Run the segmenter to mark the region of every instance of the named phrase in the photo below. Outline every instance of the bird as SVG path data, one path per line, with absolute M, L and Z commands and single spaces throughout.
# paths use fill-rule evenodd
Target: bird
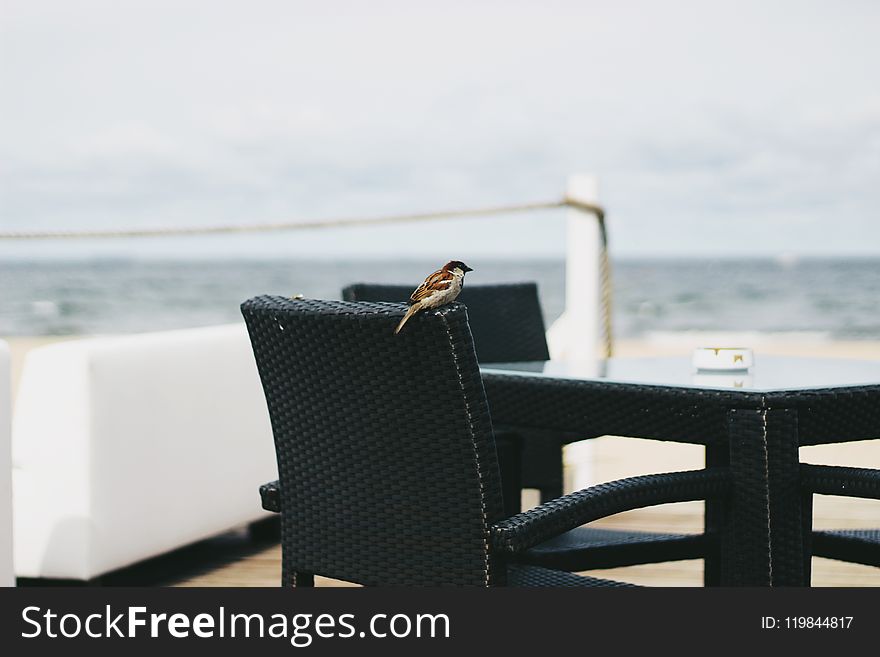
M 425 309 L 435 308 L 452 302 L 456 299 L 462 290 L 465 274 L 474 270 L 460 261 L 454 260 L 448 262 L 439 269 L 428 276 L 412 293 L 409 300 L 410 307 L 394 331 L 395 336 L 413 315 Z

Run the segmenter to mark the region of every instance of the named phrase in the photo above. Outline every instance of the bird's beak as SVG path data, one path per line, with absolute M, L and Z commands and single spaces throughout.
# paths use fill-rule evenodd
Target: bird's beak
M 466 265 L 463 265 L 463 270 L 465 273 L 473 271 L 474 270 Z

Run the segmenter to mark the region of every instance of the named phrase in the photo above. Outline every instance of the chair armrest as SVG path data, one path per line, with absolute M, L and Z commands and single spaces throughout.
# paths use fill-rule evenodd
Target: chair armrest
M 806 491 L 819 494 L 876 499 L 880 500 L 880 470 L 863 468 L 801 464 L 801 478 L 802 486 Z
M 493 549 L 512 554 L 520 553 L 540 543 L 591 521 L 628 510 L 662 504 L 721 497 L 729 493 L 732 487 L 732 479 L 728 468 L 713 468 L 705 470 L 646 475 L 604 483 L 557 498 L 497 523 L 490 530 Z
M 262 502 L 263 509 L 269 511 L 278 513 L 281 511 L 280 490 L 279 480 L 277 480 L 260 486 L 259 490 Z

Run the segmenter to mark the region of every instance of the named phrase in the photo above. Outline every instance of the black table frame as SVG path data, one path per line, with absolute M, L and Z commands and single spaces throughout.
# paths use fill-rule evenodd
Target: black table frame
M 483 377 L 494 425 L 514 429 L 547 429 L 573 433 L 585 438 L 614 435 L 705 445 L 707 466 L 730 466 L 735 486 L 730 500 L 706 505 L 706 532 L 718 539 L 718 551 L 706 559 L 706 584 L 732 586 L 802 586 L 810 583 L 812 513 L 811 494 L 802 489 L 798 448 L 803 446 L 873 439 L 880 436 L 880 385 L 844 387 L 778 392 L 760 392 L 646 385 L 597 380 L 555 378 L 538 373 L 509 374 L 484 366 Z

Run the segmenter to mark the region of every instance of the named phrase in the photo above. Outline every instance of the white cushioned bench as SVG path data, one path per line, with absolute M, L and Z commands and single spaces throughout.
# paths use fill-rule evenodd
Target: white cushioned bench
M 10 432 L 11 416 L 11 389 L 10 352 L 6 342 L 0 341 L 0 586 L 14 586 L 13 560 L 12 553 L 12 499 L 11 476 L 11 436 Z
M 260 507 L 258 486 L 278 477 L 272 435 L 265 401 L 244 324 L 65 342 L 32 350 L 26 358 L 17 397 L 13 428 L 14 541 L 15 572 L 19 576 L 86 580 L 268 516 Z

